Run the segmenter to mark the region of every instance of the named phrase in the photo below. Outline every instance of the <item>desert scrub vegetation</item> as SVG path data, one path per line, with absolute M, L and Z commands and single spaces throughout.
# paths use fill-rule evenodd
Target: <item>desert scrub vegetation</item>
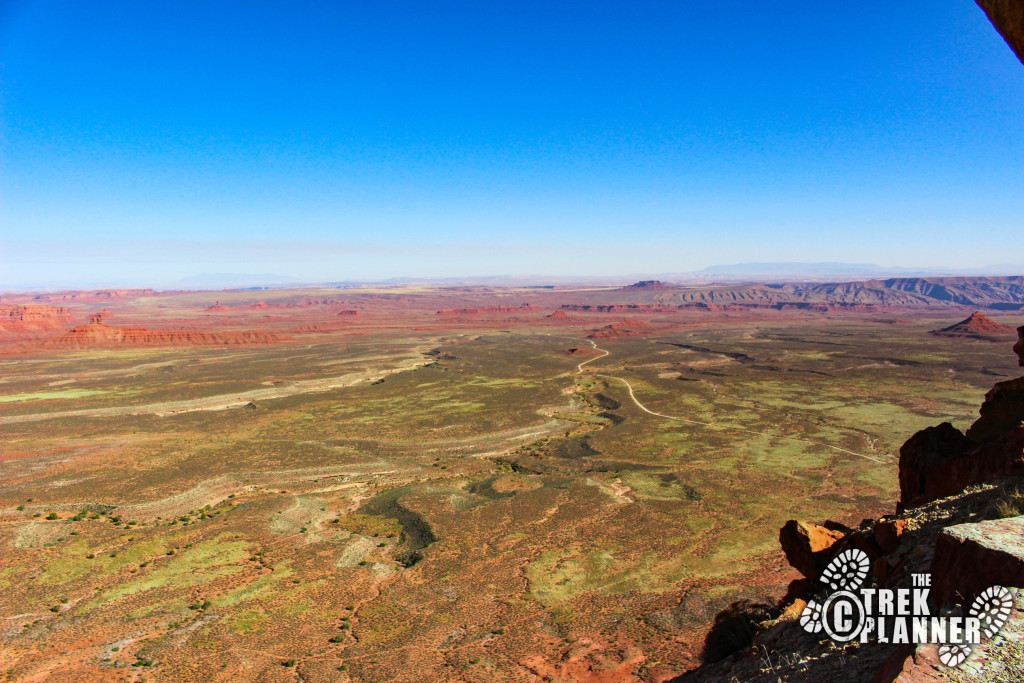
M 1015 517 L 1024 514 L 1024 485 L 1018 484 L 1008 488 L 1003 488 L 1001 494 L 1000 498 L 996 504 L 996 511 L 998 518 L 1002 518 Z

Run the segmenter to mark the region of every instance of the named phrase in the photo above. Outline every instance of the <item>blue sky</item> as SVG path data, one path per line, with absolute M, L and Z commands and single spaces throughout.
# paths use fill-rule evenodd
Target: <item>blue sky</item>
M 965 267 L 1024 262 L 1024 68 L 973 3 L 966 0 L 839 3 L 711 3 L 655 1 L 566 3 L 374 2 L 234 3 L 2 0 L 0 12 L 0 287 L 160 285 L 201 272 L 276 273 L 305 280 L 508 274 L 584 275 L 683 272 L 714 264 L 753 261 L 841 261 L 929 267 Z

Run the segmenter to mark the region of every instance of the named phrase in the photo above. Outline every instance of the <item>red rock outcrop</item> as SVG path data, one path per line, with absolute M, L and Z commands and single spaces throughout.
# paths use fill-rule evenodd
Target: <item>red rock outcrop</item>
M 215 304 L 205 309 L 206 312 L 222 312 L 227 310 L 226 306 L 221 305 L 219 301 L 216 301 Z
M 571 645 L 557 661 L 549 661 L 540 656 L 528 657 L 519 662 L 534 674 L 538 680 L 550 683 L 640 683 L 641 679 L 636 675 L 636 671 L 646 659 L 639 648 L 631 647 L 609 652 L 607 644 L 586 638 L 581 638 Z
M 676 312 L 682 309 L 698 308 L 702 310 L 713 310 L 706 304 L 700 303 L 677 306 L 670 306 L 655 304 L 629 303 L 625 304 L 562 304 L 561 309 L 569 311 L 607 313 L 669 313 Z M 720 306 L 713 309 L 720 310 Z
M 931 597 L 939 607 L 968 604 L 990 586 L 1024 587 L 1024 517 L 1014 517 L 946 527 L 938 536 L 931 568 L 932 580 Z
M 598 355 L 601 353 L 595 349 L 585 348 L 570 348 L 565 351 L 565 353 L 570 356 L 593 356 Z
M 65 324 L 74 322 L 74 316 L 69 308 L 46 305 L 13 305 L 11 306 L 0 306 L 0 334 L 7 336 L 31 332 L 59 330 L 64 328 Z
M 1019 425 L 978 445 L 946 422 L 936 427 L 930 427 L 914 435 L 900 450 L 899 478 L 901 493 L 899 509 L 915 506 L 959 493 L 969 486 L 1005 477 L 1024 474 L 1024 425 Z
M 272 333 L 248 331 L 244 332 L 210 333 L 192 330 L 150 330 L 143 328 L 133 328 L 111 327 L 100 322 L 75 327 L 64 334 L 44 342 L 44 346 L 52 348 L 85 348 L 108 347 L 149 346 L 194 346 L 217 345 L 256 344 L 274 343 L 282 340 L 280 336 Z
M 897 647 L 871 679 L 871 683 L 929 683 L 933 681 L 944 681 L 949 679 L 939 674 L 944 668 L 938 659 L 935 646 L 907 644 Z
M 557 310 L 545 317 L 549 319 L 562 320 L 567 320 L 571 317 L 562 310 Z
M 477 315 L 491 313 L 506 313 L 529 312 L 538 310 L 537 308 L 528 303 L 517 307 L 513 306 L 498 306 L 483 308 L 468 308 L 441 310 L 437 311 L 435 315 L 456 316 Z
M 342 310 L 338 312 L 337 316 L 356 316 L 360 315 L 360 311 L 353 309 L 345 309 L 347 310 Z
M 978 4 L 984 9 L 990 21 L 1014 51 L 1023 64 L 1024 62 L 1024 4 L 1017 0 L 977 0 Z
M 589 339 L 600 339 L 642 336 L 646 334 L 650 325 L 644 322 L 632 319 L 622 321 L 610 324 L 602 328 L 593 331 L 586 337 Z
M 936 498 L 928 498 L 946 487 L 930 483 L 930 471 L 951 461 L 965 456 L 976 444 L 948 422 L 944 422 L 937 426 L 929 427 L 916 433 L 902 445 L 900 451 L 899 468 L 900 502 L 901 506 L 913 506 Z
M 969 439 L 978 442 L 993 438 L 1024 422 L 1024 377 L 1016 379 L 996 383 L 986 395 L 980 410 L 980 417 L 968 430 L 966 434 Z
M 811 523 L 790 520 L 779 531 L 779 541 L 789 564 L 810 579 L 817 579 L 834 555 L 829 549 L 845 535 L 842 531 Z
M 899 509 L 914 506 L 958 493 L 970 485 L 1024 473 L 1024 377 L 995 384 L 987 394 L 980 410 L 980 417 L 969 429 L 965 435 L 948 423 L 922 430 L 911 437 L 900 449 L 899 478 L 901 495 Z M 1024 365 L 1024 326 L 1018 329 L 1019 338 L 1013 350 Z
M 1014 328 L 992 320 L 983 314 L 976 311 L 966 319 L 946 328 L 931 331 L 931 334 L 938 336 L 972 338 L 990 340 L 996 340 L 1009 337 L 1015 334 Z

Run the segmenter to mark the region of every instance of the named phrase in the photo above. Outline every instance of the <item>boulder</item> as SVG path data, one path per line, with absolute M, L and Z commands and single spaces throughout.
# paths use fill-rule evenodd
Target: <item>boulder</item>
M 908 442 L 901 451 L 900 467 L 901 503 L 904 507 L 918 505 L 959 493 L 969 486 L 980 483 L 996 481 L 1003 477 L 1024 475 L 1024 425 L 1020 425 L 985 443 L 957 455 L 956 451 L 962 442 L 957 439 L 919 449 Z M 946 452 L 939 451 L 944 445 L 948 447 Z M 904 461 L 904 452 L 909 455 Z
M 1024 377 L 996 383 L 986 395 L 980 410 L 980 417 L 968 430 L 965 436 L 974 441 L 980 443 L 1000 435 L 1024 422 Z
M 948 680 L 939 673 L 943 668 L 937 657 L 937 652 L 934 645 L 924 645 L 906 644 L 896 648 L 872 678 L 870 683 L 921 683 Z
M 888 554 L 892 553 L 898 548 L 900 536 L 903 534 L 907 526 L 907 520 L 903 519 L 894 521 L 886 520 L 879 521 L 874 527 L 872 531 L 874 539 L 883 553 Z
M 937 426 L 927 428 L 916 433 L 901 447 L 899 463 L 900 507 L 911 507 L 943 496 L 934 494 L 934 490 L 946 490 L 951 482 L 941 486 L 936 486 L 932 470 L 952 460 L 965 456 L 975 444 L 947 421 Z M 949 495 L 961 489 L 957 489 L 943 495 Z
M 825 526 L 790 519 L 779 531 L 779 541 L 790 565 L 810 579 L 817 579 L 835 553 L 830 551 L 831 547 L 845 535 L 842 531 L 829 529 Z
M 1024 516 L 964 524 L 948 527 L 941 532 L 937 539 L 931 569 L 932 585 L 930 598 L 940 607 L 968 604 L 986 589 L 994 585 L 1009 587 L 1024 587 Z

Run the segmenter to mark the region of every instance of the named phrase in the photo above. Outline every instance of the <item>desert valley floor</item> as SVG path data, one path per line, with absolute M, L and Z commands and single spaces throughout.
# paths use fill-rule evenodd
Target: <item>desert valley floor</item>
M 665 680 L 700 663 L 704 636 L 717 613 L 734 601 L 776 599 L 796 575 L 778 549 L 778 529 L 787 519 L 858 521 L 893 509 L 898 448 L 915 430 L 944 421 L 966 428 L 991 384 L 1018 375 L 1009 338 L 929 334 L 969 316 L 974 306 L 680 306 L 662 286 L 650 283 L 630 288 L 323 288 L 214 292 L 103 292 L 3 297 L 0 350 L 0 675 L 18 681 L 537 681 L 600 674 L 602 681 Z M 1023 323 L 1020 310 L 985 313 L 1010 326 Z

